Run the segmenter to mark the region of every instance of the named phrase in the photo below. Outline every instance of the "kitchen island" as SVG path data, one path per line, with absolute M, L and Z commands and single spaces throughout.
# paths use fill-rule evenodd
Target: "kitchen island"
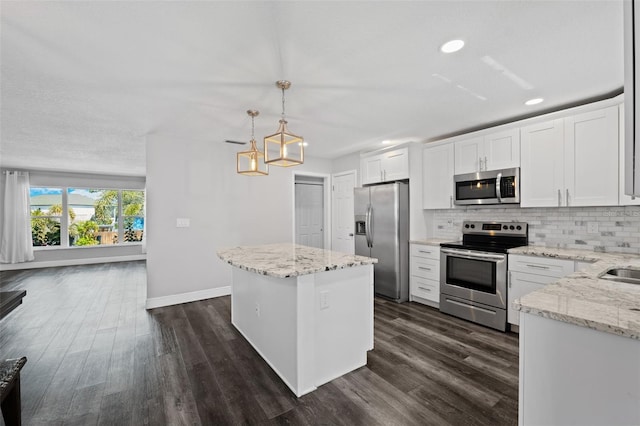
M 315 390 L 319 386 L 367 364 L 367 351 L 373 349 L 373 265 L 376 259 L 303 246 L 290 243 L 236 247 L 217 251 L 218 257 L 233 266 L 231 293 L 231 322 L 293 392 L 298 397 Z
M 572 250 L 528 246 L 509 250 L 513 254 L 591 262 L 586 268 L 565 277 L 517 300 L 514 307 L 520 311 L 520 366 L 519 425 L 551 424 L 558 425 L 635 425 L 640 424 L 640 285 L 606 280 L 600 277 L 610 268 L 627 268 L 640 270 L 640 256 Z

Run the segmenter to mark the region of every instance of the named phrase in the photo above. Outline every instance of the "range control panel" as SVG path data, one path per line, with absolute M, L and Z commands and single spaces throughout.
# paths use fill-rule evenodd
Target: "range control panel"
M 528 231 L 528 224 L 524 222 L 488 222 L 468 221 L 464 221 L 463 224 L 462 234 L 469 234 L 492 235 L 526 236 Z

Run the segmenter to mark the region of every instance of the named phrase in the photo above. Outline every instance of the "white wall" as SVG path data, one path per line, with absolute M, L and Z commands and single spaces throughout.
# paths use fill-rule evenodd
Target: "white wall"
M 238 175 L 236 171 L 236 152 L 248 148 L 215 141 L 185 140 L 181 137 L 167 134 L 150 135 L 146 150 L 147 156 L 147 299 L 159 298 L 229 286 L 231 282 L 231 267 L 217 258 L 216 251 L 224 247 L 293 241 L 293 216 L 294 172 L 331 173 L 331 161 L 306 157 L 304 165 L 291 168 L 270 167 L 270 176 L 255 177 Z M 190 228 L 176 228 L 176 218 L 190 218 Z
M 334 174 L 354 170 L 358 171 L 357 175 L 357 179 L 356 186 L 361 186 L 360 156 L 359 152 L 351 154 L 340 157 L 333 160 L 331 166 L 332 166 L 331 173 Z

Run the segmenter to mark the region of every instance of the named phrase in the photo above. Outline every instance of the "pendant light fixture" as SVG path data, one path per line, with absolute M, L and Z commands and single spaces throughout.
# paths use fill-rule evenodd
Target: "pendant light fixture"
M 237 152 L 237 173 L 252 176 L 261 176 L 268 175 L 268 165 L 263 161 L 264 157 L 264 153 L 257 150 L 256 143 L 254 136 L 254 118 L 259 115 L 259 111 L 255 110 L 248 110 L 247 113 L 251 118 L 252 124 L 252 130 L 250 144 L 250 151 Z
M 277 132 L 264 138 L 264 147 L 265 163 L 283 167 L 295 166 L 304 163 L 304 149 L 303 147 L 304 141 L 303 137 L 295 135 L 288 130 L 285 115 L 285 97 L 284 92 L 291 86 L 291 82 L 284 80 L 276 81 L 276 86 L 282 90 L 282 113 Z

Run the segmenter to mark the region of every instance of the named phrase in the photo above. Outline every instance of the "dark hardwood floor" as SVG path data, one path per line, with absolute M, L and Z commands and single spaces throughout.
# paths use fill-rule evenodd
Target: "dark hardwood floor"
M 145 311 L 146 273 L 144 261 L 8 272 L 0 272 L 0 290 L 28 290 L 22 305 L 0 321 L 0 358 L 27 356 L 28 361 L 22 372 L 23 425 L 57 424 L 170 425 L 192 424 L 213 425 L 259 424 L 368 425 L 505 425 L 517 423 L 518 366 L 518 340 L 515 334 L 504 334 L 442 314 L 437 310 L 415 303 L 395 304 L 378 298 L 375 302 L 375 349 L 368 354 L 368 365 L 326 384 L 309 394 L 297 399 L 230 323 L 230 297 L 224 297 Z

